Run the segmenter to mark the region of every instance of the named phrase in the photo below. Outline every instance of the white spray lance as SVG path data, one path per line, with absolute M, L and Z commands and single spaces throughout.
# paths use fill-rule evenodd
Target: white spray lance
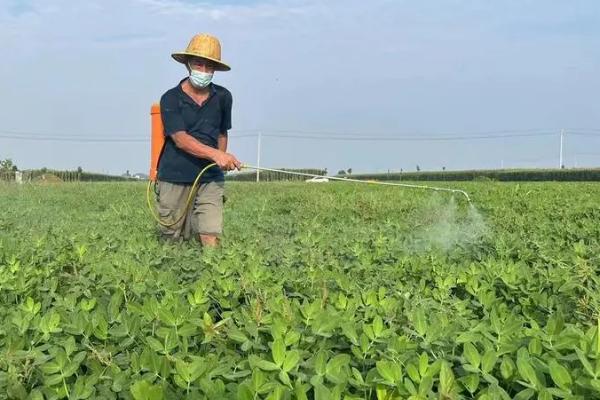
M 156 180 L 149 179 L 147 187 L 147 202 L 149 210 L 153 218 L 160 224 L 166 227 L 174 226 L 180 222 L 187 213 L 187 210 L 190 208 L 197 190 L 199 186 L 200 180 L 205 171 L 215 166 L 215 163 L 211 163 L 202 169 L 194 181 L 190 190 L 183 212 L 174 221 L 168 222 L 162 221 L 155 211 L 151 198 L 151 189 L 152 183 L 156 183 Z M 468 202 L 471 204 L 471 200 L 468 194 L 464 190 L 436 187 L 423 185 L 407 184 L 392 182 L 369 181 L 356 179 L 335 177 L 327 177 L 325 178 L 345 182 L 352 182 L 366 184 L 376 185 L 395 186 L 453 193 L 458 193 L 465 196 Z M 266 171 L 282 173 L 292 175 L 314 178 L 323 178 L 323 175 L 318 175 L 278 169 L 254 166 L 243 163 L 241 169 L 251 169 L 259 171 Z
M 348 178 L 326 176 L 327 179 L 345 182 L 351 182 L 376 185 L 396 186 L 437 191 L 441 191 L 454 193 L 458 193 L 465 196 L 468 202 L 471 203 L 471 200 L 467 192 L 459 189 L 445 188 L 423 185 L 408 184 L 392 182 L 387 182 L 363 180 Z M 267 171 L 314 178 L 322 178 L 325 176 L 284 170 L 254 166 L 246 164 L 242 164 L 242 169 L 251 169 L 259 171 Z

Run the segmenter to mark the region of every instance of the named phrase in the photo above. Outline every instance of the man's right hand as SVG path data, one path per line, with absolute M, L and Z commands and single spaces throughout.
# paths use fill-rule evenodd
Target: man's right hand
M 218 149 L 212 160 L 223 170 L 228 171 L 236 169 L 240 170 L 242 165 L 240 161 L 236 157 L 231 154 L 219 150 Z

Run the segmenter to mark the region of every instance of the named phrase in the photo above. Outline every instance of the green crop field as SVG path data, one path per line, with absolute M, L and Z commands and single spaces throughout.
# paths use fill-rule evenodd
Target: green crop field
M 196 243 L 162 243 L 145 206 L 145 186 L 137 183 L 70 183 L 42 186 L 0 184 L 0 399 L 363 399 L 600 399 L 600 290 L 600 184 L 588 183 L 508 183 L 484 182 L 442 183 L 463 188 L 471 194 L 475 207 L 471 209 L 463 198 L 416 190 L 345 183 L 234 183 L 227 184 L 226 230 L 221 249 L 202 251 Z

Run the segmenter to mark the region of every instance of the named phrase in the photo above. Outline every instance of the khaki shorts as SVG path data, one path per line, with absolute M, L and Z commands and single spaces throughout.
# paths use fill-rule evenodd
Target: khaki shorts
M 199 234 L 218 236 L 222 234 L 223 224 L 224 182 L 209 182 L 200 184 L 192 205 L 183 219 L 175 225 L 168 227 L 159 225 L 161 235 L 165 238 L 172 239 L 188 239 Z M 162 221 L 169 223 L 176 221 L 184 212 L 191 187 L 191 184 L 178 184 L 158 181 L 158 203 L 157 210 Z

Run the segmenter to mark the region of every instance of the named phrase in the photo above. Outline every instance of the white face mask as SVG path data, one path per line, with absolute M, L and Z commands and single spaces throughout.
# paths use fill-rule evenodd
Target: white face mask
M 189 82 L 195 87 L 200 89 L 205 88 L 212 82 L 213 73 L 209 73 L 193 70 L 190 66 Z

